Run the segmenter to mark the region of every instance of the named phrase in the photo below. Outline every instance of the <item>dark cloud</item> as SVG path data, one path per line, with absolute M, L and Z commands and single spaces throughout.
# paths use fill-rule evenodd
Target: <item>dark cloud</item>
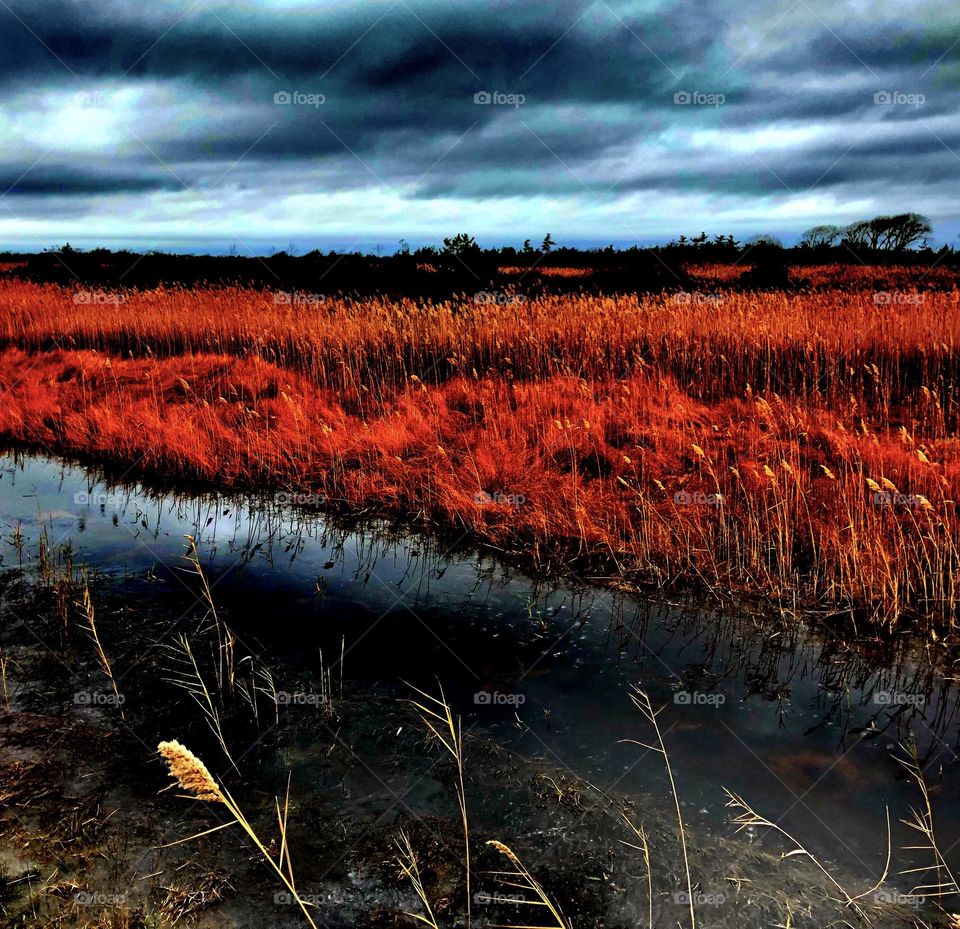
M 164 190 L 180 190 L 183 186 L 170 176 L 142 171 L 131 173 L 83 170 L 70 165 L 46 165 L 26 171 L 0 167 L 0 195 L 16 198 L 23 196 L 65 196 L 118 193 L 140 193 Z
M 869 16 L 853 1 L 798 6 L 766 1 L 756 8 L 723 0 L 498 2 L 263 3 L 255 9 L 219 2 L 83 3 L 78 0 L 10 0 L 0 11 L 0 117 L 6 124 L 0 185 L 19 200 L 90 198 L 90 210 L 113 196 L 227 189 L 258 192 L 265 208 L 293 192 L 390 191 L 412 205 L 444 197 L 468 205 L 493 198 L 581 197 L 603 205 L 629 194 L 733 197 L 744 202 L 816 189 L 840 202 L 868 199 L 900 209 L 899 197 L 927 190 L 927 200 L 955 212 L 953 185 L 960 148 L 957 126 L 960 45 L 954 46 L 960 12 L 937 2 L 879 8 Z M 107 96 L 90 109 L 89 132 L 102 135 L 101 152 L 77 154 L 72 134 L 88 123 L 70 94 L 102 94 Z M 675 103 L 679 91 L 723 95 L 719 106 Z M 323 95 L 323 103 L 274 103 L 277 92 Z M 520 104 L 474 102 L 479 92 L 512 95 Z M 775 135 L 809 129 L 781 147 Z

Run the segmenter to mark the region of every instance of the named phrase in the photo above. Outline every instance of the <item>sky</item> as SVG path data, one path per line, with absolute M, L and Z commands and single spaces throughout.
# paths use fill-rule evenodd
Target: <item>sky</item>
M 466 231 L 486 246 L 538 241 L 549 231 L 560 245 L 652 244 L 684 234 L 776 234 L 789 244 L 807 227 L 911 210 L 926 214 L 934 224 L 933 244 L 960 244 L 960 10 L 956 0 L 912 3 L 881 0 L 684 0 L 470 1 L 458 0 L 136 0 L 0 0 L 0 248 L 31 250 L 61 244 L 251 254 L 292 247 L 394 252 L 402 238 L 415 247 Z

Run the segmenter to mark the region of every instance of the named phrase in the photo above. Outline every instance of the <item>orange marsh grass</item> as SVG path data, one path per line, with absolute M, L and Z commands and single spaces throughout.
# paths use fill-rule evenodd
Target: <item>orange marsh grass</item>
M 676 296 L 541 296 L 508 305 L 325 297 L 308 306 L 277 304 L 271 292 L 234 288 L 137 292 L 92 311 L 59 286 L 7 282 L 0 287 L 1 436 L 239 489 L 262 487 L 320 493 L 344 509 L 374 511 L 457 529 L 498 550 L 519 554 L 544 571 L 573 571 L 662 586 L 683 582 L 719 593 L 733 591 L 856 614 L 870 625 L 893 627 L 908 619 L 940 632 L 953 628 L 957 616 L 960 537 L 955 504 L 960 486 L 959 291 L 926 291 L 922 301 L 877 303 L 866 271 L 863 289 L 809 293 L 723 293 L 719 302 L 679 301 Z

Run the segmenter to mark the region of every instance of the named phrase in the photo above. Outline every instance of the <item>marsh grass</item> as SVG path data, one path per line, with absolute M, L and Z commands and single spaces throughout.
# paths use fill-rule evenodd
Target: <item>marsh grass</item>
M 813 864 L 836 894 L 836 903 L 853 914 L 860 923 L 870 926 L 874 925 L 870 902 L 890 876 L 893 847 L 889 809 L 886 813 L 887 848 L 884 868 L 879 878 L 868 889 L 856 894 L 848 892 L 831 870 L 780 823 L 761 814 L 739 794 L 724 788 L 726 807 L 734 811 L 731 821 L 737 831 L 764 829 L 778 833 L 789 845 L 788 850 L 780 855 L 780 861 L 801 857 Z M 656 736 L 654 744 L 631 739 L 621 740 L 642 747 L 661 756 L 664 760 L 677 821 L 677 833 L 687 886 L 687 898 L 692 929 L 696 927 L 695 895 L 685 828 L 671 763 L 657 718 L 663 710 L 655 710 L 647 693 L 635 686 L 629 697 L 650 724 Z M 911 820 L 905 822 L 925 837 L 927 849 L 933 851 L 936 882 L 919 886 L 910 894 L 927 893 L 937 897 L 960 894 L 956 881 L 938 845 L 933 828 L 933 817 L 930 800 L 921 769 L 914 753 L 911 760 L 902 762 L 913 780 L 920 786 L 923 803 L 921 811 L 913 811 Z M 653 886 L 649 840 L 644 826 L 637 824 L 622 810 L 620 817 L 639 843 L 623 842 L 627 846 L 640 852 L 645 866 L 649 906 L 648 923 L 653 926 Z M 800 907 L 803 900 L 787 901 L 787 926 L 792 924 L 794 909 Z M 902 873 L 930 872 L 930 866 L 907 871 Z
M 53 602 L 55 615 L 58 620 L 58 633 L 61 647 L 65 647 L 70 637 L 72 614 L 82 587 L 74 562 L 72 547 L 69 542 L 56 546 L 50 542 L 50 530 L 52 524 L 43 523 L 41 519 L 37 550 L 37 579 L 39 586 L 49 594 Z
M 464 839 L 464 867 L 466 894 L 466 926 L 472 925 L 472 918 L 470 834 L 467 810 L 464 772 L 465 766 L 461 718 L 455 716 L 440 686 L 437 698 L 417 688 L 412 688 L 425 702 L 414 700 L 409 701 L 419 714 L 428 732 L 444 749 L 453 760 L 457 771 L 457 797 Z M 536 899 L 519 898 L 516 905 L 542 907 L 551 919 L 550 926 L 521 924 L 490 924 L 505 929 L 571 929 L 570 924 L 539 882 L 522 863 L 514 851 L 503 842 L 491 839 L 486 843 L 508 859 L 514 870 L 489 872 L 506 887 L 531 892 Z M 400 838 L 395 841 L 398 862 L 402 875 L 408 879 L 424 908 L 425 914 L 406 913 L 412 918 L 434 929 L 441 929 L 422 878 L 417 855 L 406 832 L 401 831 Z
M 341 639 L 341 646 L 339 658 L 334 665 L 325 664 L 324 660 L 323 649 L 319 651 L 320 662 L 319 671 L 319 678 L 320 694 L 325 715 L 330 716 L 335 716 L 337 712 L 335 700 L 339 698 L 342 702 L 343 694 L 343 679 L 346 650 L 346 638 L 344 634 Z M 335 689 L 333 674 L 335 667 L 338 673 L 338 683 Z
M 779 833 L 791 846 L 790 850 L 781 855 L 781 860 L 801 856 L 813 864 L 839 895 L 838 902 L 853 912 L 860 921 L 867 924 L 871 922 L 867 913 L 859 901 L 875 893 L 883 884 L 886 879 L 890 866 L 889 821 L 889 813 L 887 817 L 888 839 L 888 849 L 887 862 L 883 873 L 878 881 L 867 890 L 855 896 L 851 895 L 839 882 L 828 868 L 814 855 L 803 846 L 794 836 L 778 823 L 760 814 L 739 795 L 724 788 L 727 799 L 726 807 L 738 811 L 731 820 L 737 827 L 737 832 L 748 829 L 766 829 Z
M 235 654 L 236 638 L 233 632 L 219 616 L 213 596 L 211 585 L 200 561 L 196 540 L 193 535 L 188 534 L 184 537 L 187 541 L 187 550 L 183 557 L 189 563 L 191 571 L 199 578 L 202 597 L 208 609 L 218 640 L 217 682 L 222 693 L 232 693 L 235 685 Z
M 171 775 L 187 797 L 209 803 L 222 804 L 233 817 L 232 821 L 179 841 L 187 842 L 234 825 L 239 825 L 255 849 L 276 875 L 297 903 L 310 926 L 317 929 L 308 905 L 297 890 L 288 843 L 289 795 L 289 781 L 282 808 L 279 798 L 275 798 L 280 850 L 278 859 L 270 852 L 237 803 L 227 789 L 219 784 L 201 760 L 182 744 L 174 740 L 159 743 L 158 752 L 166 763 Z
M 629 739 L 623 741 L 640 746 L 662 757 L 669 781 L 671 794 L 674 804 L 687 888 L 687 898 L 691 929 L 696 929 L 696 915 L 694 903 L 695 897 L 690 867 L 685 828 L 671 763 L 657 718 L 662 710 L 655 710 L 648 694 L 639 687 L 634 687 L 630 693 L 630 698 L 634 705 L 651 725 L 656 738 L 656 744 L 651 744 Z M 649 858 L 647 850 L 645 856 L 649 876 Z M 642 845 L 646 849 L 645 833 L 642 838 Z M 634 829 L 635 834 L 641 835 L 639 830 Z
M 109 681 L 116 699 L 116 704 L 122 719 L 125 719 L 123 704 L 110 660 L 101 641 L 96 622 L 96 613 L 86 573 L 84 570 L 81 575 L 82 583 L 81 606 L 86 625 L 86 629 L 92 639 L 98 661 Z
M 2 688 L 3 702 L 5 711 L 10 712 L 10 702 L 7 677 L 7 670 L 9 657 L 0 646 L 0 685 Z
M 397 859 L 401 873 L 410 883 L 424 910 L 424 914 L 406 912 L 407 916 L 433 929 L 440 929 L 428 894 L 425 887 L 421 873 L 417 854 L 406 832 L 401 830 L 399 838 L 394 840 L 397 852 Z
M 177 638 L 177 645 L 165 646 L 173 659 L 173 671 L 167 682 L 185 691 L 200 709 L 209 728 L 215 737 L 221 749 L 235 771 L 239 771 L 228 746 L 224 730 L 223 717 L 223 704 L 220 693 L 208 686 L 201 671 L 190 640 L 184 633 Z
M 415 707 L 428 731 L 444 749 L 455 763 L 457 774 L 457 798 L 464 841 L 464 866 L 466 890 L 466 919 L 468 929 L 472 925 L 471 864 L 471 847 L 464 774 L 465 768 L 462 728 L 462 722 L 459 716 L 455 718 L 440 686 L 439 697 L 434 697 L 419 689 L 413 688 L 423 701 L 411 700 L 411 704 Z
M 274 303 L 269 292 L 237 288 L 158 288 L 92 314 L 60 287 L 9 281 L 0 286 L 0 349 L 9 384 L 0 386 L 0 435 L 225 486 L 291 488 L 317 493 L 346 510 L 384 513 L 466 531 L 496 550 L 523 555 L 542 571 L 576 571 L 645 585 L 694 584 L 720 598 L 734 592 L 850 613 L 879 631 L 914 622 L 926 631 L 955 631 L 960 601 L 960 527 L 955 506 L 960 487 L 958 360 L 960 356 L 960 292 L 954 287 L 925 291 L 923 302 L 877 305 L 877 268 L 844 273 L 836 289 L 796 293 L 730 291 L 719 303 L 678 302 L 675 295 L 536 295 L 521 306 L 479 306 L 468 300 L 324 299 L 308 312 Z M 868 482 L 913 502 L 880 507 Z M 710 494 L 715 505 L 675 504 L 677 493 Z M 224 675 L 230 685 L 230 630 L 224 630 Z M 524 499 L 522 506 L 498 501 L 497 495 Z
M 514 925 L 501 927 L 501 929 L 572 929 L 571 925 L 560 909 L 550 897 L 539 882 L 522 863 L 519 858 L 509 846 L 497 840 L 489 840 L 487 844 L 505 856 L 513 866 L 513 870 L 491 872 L 507 887 L 532 892 L 537 899 L 530 900 L 523 898 L 518 901 L 519 905 L 542 907 L 551 920 L 550 925 Z
M 905 875 L 926 875 L 933 871 L 934 880 L 914 885 L 910 893 L 934 899 L 939 909 L 944 910 L 944 901 L 949 900 L 956 904 L 960 903 L 960 885 L 940 846 L 935 828 L 933 808 L 929 789 L 916 746 L 912 744 L 907 746 L 908 758 L 897 758 L 919 790 L 922 802 L 920 809 L 912 808 L 909 818 L 901 821 L 922 838 L 923 845 L 907 846 L 910 850 L 930 852 L 933 859 L 932 866 L 917 867 L 901 871 Z M 960 923 L 960 917 L 953 915 L 954 920 Z
M 645 868 L 646 886 L 648 906 L 648 929 L 654 929 L 654 923 L 653 906 L 654 902 L 653 875 L 651 864 L 651 856 L 649 839 L 645 827 L 642 823 L 638 826 L 625 811 L 621 811 L 621 818 L 624 823 L 631 831 L 639 844 L 635 845 L 624 840 L 623 844 L 641 853 Z
M 280 700 L 273 673 L 270 666 L 251 655 L 245 657 L 237 666 L 246 665 L 249 677 L 245 679 L 238 678 L 237 689 L 249 707 L 258 731 L 261 729 L 259 696 L 263 696 L 268 704 L 273 708 L 274 720 L 273 725 L 279 726 L 280 720 Z

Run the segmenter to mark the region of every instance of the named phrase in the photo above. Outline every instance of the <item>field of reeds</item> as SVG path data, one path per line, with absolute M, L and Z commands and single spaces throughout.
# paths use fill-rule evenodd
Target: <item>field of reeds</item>
M 637 295 L 485 293 L 436 302 L 236 288 L 89 291 L 10 279 L 0 284 L 0 434 L 6 440 L 93 458 L 162 477 L 303 494 L 305 500 L 442 527 L 543 569 L 653 585 L 691 584 L 718 596 L 745 594 L 852 619 L 868 628 L 908 627 L 941 634 L 954 628 L 960 594 L 960 533 L 955 502 L 960 484 L 958 353 L 960 349 L 960 290 L 910 269 L 850 270 L 832 287 L 830 268 L 809 269 L 818 287 L 787 292 L 714 289 L 730 275 L 708 268 L 703 291 Z

